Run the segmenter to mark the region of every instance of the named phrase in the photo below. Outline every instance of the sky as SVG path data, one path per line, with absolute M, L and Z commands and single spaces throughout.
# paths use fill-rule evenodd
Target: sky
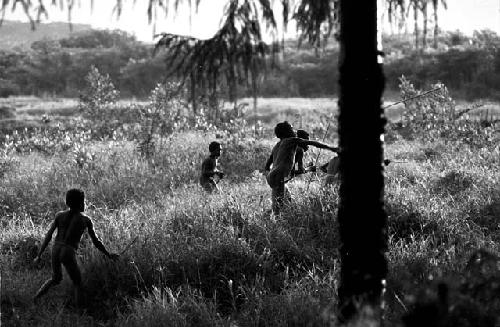
M 140 40 L 152 43 L 154 33 L 166 32 L 193 36 L 204 39 L 213 36 L 217 30 L 221 20 L 226 0 L 201 0 L 197 13 L 193 7 L 190 12 L 187 6 L 176 12 L 170 10 L 167 16 L 162 12 L 158 12 L 156 24 L 148 24 L 147 13 L 147 0 L 124 1 L 124 6 L 120 18 L 113 14 L 113 10 L 116 0 L 94 0 L 94 9 L 90 9 L 90 0 L 80 0 L 79 8 L 72 13 L 72 22 L 77 23 L 91 24 L 94 28 L 121 29 L 133 34 Z M 446 30 L 458 30 L 471 35 L 473 31 L 487 28 L 495 31 L 500 34 L 500 0 L 447 0 L 448 10 L 440 9 L 439 14 L 439 22 L 441 27 Z M 68 21 L 66 10 L 61 10 L 57 7 L 49 6 L 49 21 Z M 19 10 L 13 13 L 9 10 L 4 18 L 11 20 L 26 20 L 24 14 Z M 409 26 L 413 25 L 411 17 L 409 17 Z

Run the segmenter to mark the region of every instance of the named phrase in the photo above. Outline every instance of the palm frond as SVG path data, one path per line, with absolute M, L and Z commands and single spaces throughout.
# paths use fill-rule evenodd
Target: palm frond
M 297 29 L 300 33 L 299 40 L 299 44 L 305 39 L 307 39 L 309 43 L 319 46 L 320 45 L 323 32 L 321 28 L 326 27 L 327 34 L 330 34 L 337 24 L 337 0 L 301 0 L 296 9 L 292 17 L 297 23 Z
M 230 99 L 235 99 L 237 95 L 236 85 L 250 78 L 256 78 L 256 74 L 266 69 L 266 62 L 268 54 L 279 48 L 268 46 L 263 40 L 262 30 L 260 20 L 267 20 L 271 26 L 276 24 L 270 1 L 266 0 L 259 0 L 267 9 L 259 12 L 253 1 L 247 0 L 231 0 L 225 8 L 224 19 L 219 30 L 212 38 L 204 40 L 186 36 L 166 33 L 162 34 L 155 47 L 156 52 L 163 48 L 168 51 L 167 63 L 170 73 L 179 76 L 184 83 L 187 78 L 196 78 L 194 82 L 198 88 L 208 88 L 214 90 L 218 82 L 223 82 L 227 85 Z

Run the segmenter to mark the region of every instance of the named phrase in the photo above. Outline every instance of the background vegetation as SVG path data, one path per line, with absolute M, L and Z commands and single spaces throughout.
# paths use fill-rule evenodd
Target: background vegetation
M 276 106 L 281 100 L 274 100 L 272 119 L 260 121 L 256 127 L 247 124 L 250 112 L 231 108 L 223 111 L 220 120 L 214 121 L 201 112 L 194 116 L 174 83 L 157 85 L 145 101 L 128 104 L 120 102 L 111 78 L 94 68 L 86 77 L 86 88 L 76 110 L 38 113 L 36 125 L 20 125 L 7 121 L 0 142 L 0 224 L 0 253 L 2 272 L 2 323 L 14 326 L 98 326 L 327 326 L 335 323 L 336 286 L 338 281 L 337 186 L 322 188 L 322 175 L 304 176 L 289 184 L 294 200 L 281 217 L 270 216 L 270 191 L 259 172 L 275 142 L 268 132 L 278 118 L 287 118 L 311 132 L 316 140 L 324 136 L 328 119 L 319 108 Z M 499 135 L 495 122 L 483 120 L 458 107 L 443 84 L 438 92 L 408 102 L 401 116 L 395 115 L 386 134 L 386 157 L 403 163 L 390 164 L 386 169 L 386 207 L 389 219 L 390 265 L 385 319 L 388 326 L 395 326 L 416 310 L 446 313 L 452 326 L 498 326 L 498 275 L 500 195 Z M 121 254 L 120 261 L 112 262 L 104 259 L 85 237 L 79 252 L 88 299 L 83 312 L 74 308 L 68 278 L 37 306 L 31 304 L 31 296 L 50 274 L 50 258 L 47 250 L 40 266 L 33 266 L 32 259 L 55 212 L 64 208 L 64 192 L 71 187 L 82 187 L 87 193 L 87 210 L 109 248 Z M 221 184 L 222 193 L 206 196 L 197 183 L 199 166 L 207 151 L 208 140 L 221 140 L 224 147 L 221 163 L 227 177 Z M 422 91 L 404 78 L 400 83 L 402 99 L 408 99 Z M 439 299 L 435 285 L 444 282 L 450 291 L 445 303 Z M 326 134 L 328 142 L 337 144 L 333 125 Z M 317 153 L 311 149 L 307 161 L 314 161 Z M 319 162 L 329 159 L 323 152 Z
M 324 188 L 321 175 L 302 176 L 289 184 L 294 199 L 279 218 L 270 214 L 269 189 L 259 172 L 274 143 L 271 130 L 276 121 L 286 119 L 312 132 L 312 137 L 337 143 L 331 100 L 267 99 L 259 110 L 249 111 L 244 104 L 222 107 L 215 118 L 204 101 L 195 113 L 187 102 L 184 90 L 165 64 L 171 55 L 166 50 L 153 57 L 151 47 L 120 31 L 85 31 L 59 38 L 34 41 L 27 47 L 4 48 L 1 54 L 0 84 L 3 96 L 18 95 L 53 96 L 51 103 L 41 103 L 38 97 L 11 97 L 1 102 L 0 167 L 0 244 L 2 321 L 9 325 L 64 326 L 145 326 L 326 326 L 335 324 L 339 265 L 337 225 L 338 185 Z M 482 102 L 459 106 L 452 98 L 496 99 L 498 36 L 484 30 L 468 38 L 458 33 L 440 33 L 434 49 L 412 50 L 412 38 L 406 35 L 386 36 L 388 97 L 400 96 L 406 103 L 389 113 L 385 152 L 392 161 L 386 168 L 386 206 L 389 222 L 389 274 L 384 321 L 389 326 L 406 325 L 491 326 L 499 325 L 499 273 L 498 218 L 500 214 L 498 117 L 478 114 Z M 37 267 L 31 263 L 54 212 L 63 209 L 64 192 L 71 187 L 85 188 L 88 199 L 87 210 L 109 247 L 122 255 L 118 262 L 107 261 L 84 239 L 79 253 L 85 278 L 87 302 L 81 311 L 73 306 L 68 279 L 35 307 L 30 298 L 51 272 L 48 252 Z M 276 68 L 258 81 L 260 96 L 336 96 L 338 48 L 333 40 L 327 46 L 297 47 L 297 41 L 289 40 Z M 218 139 L 225 145 L 222 160 L 227 178 L 221 182 L 222 193 L 208 196 L 197 186 L 198 170 L 209 140 Z M 214 92 L 229 93 L 225 85 L 215 85 Z M 371 319 L 369 311 L 359 324 L 366 325 Z M 429 87 L 436 91 L 414 99 Z M 307 160 L 315 162 L 317 152 L 311 151 Z M 79 101 L 55 98 L 79 96 Z M 322 153 L 319 163 L 329 159 Z M 123 101 L 138 96 L 140 101 Z
M 145 98 L 157 83 L 175 79 L 166 65 L 169 53 L 163 51 L 153 57 L 153 46 L 138 41 L 133 37 L 121 31 L 84 30 L 64 36 L 59 32 L 33 42 L 28 46 L 21 44 L 15 46 L 4 40 L 0 56 L 0 96 L 23 95 L 77 97 L 84 86 L 83 78 L 93 65 L 108 75 L 124 97 Z M 500 78 L 500 37 L 490 30 L 476 32 L 470 37 L 457 32 L 441 32 L 438 37 L 436 49 L 414 49 L 413 36 L 405 34 L 384 35 L 384 50 L 386 54 L 385 69 L 389 94 L 398 94 L 398 78 L 404 74 L 419 87 L 440 81 L 446 84 L 455 98 L 468 100 L 485 99 L 497 100 L 500 96 L 497 89 Z M 299 49 L 297 40 L 285 41 L 284 51 L 277 59 L 277 67 L 268 66 L 267 73 L 258 80 L 258 95 L 264 97 L 333 97 L 337 95 L 337 80 L 338 45 L 332 38 L 328 44 L 319 49 L 304 44 Z M 248 86 L 243 88 L 243 93 L 250 97 L 252 93 Z M 225 84 L 219 86 L 221 94 L 228 94 Z

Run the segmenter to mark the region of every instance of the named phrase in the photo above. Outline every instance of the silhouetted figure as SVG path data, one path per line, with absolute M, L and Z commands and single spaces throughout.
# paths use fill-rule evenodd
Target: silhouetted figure
M 325 186 L 331 185 L 338 181 L 339 181 L 340 163 L 340 152 L 339 155 L 332 157 L 328 162 L 324 164 L 319 167 L 321 171 L 327 174 L 324 183 Z M 387 166 L 392 163 L 407 163 L 405 162 L 392 160 L 388 159 L 384 159 L 383 162 L 384 166 Z
M 307 172 L 316 172 L 316 167 L 311 164 L 305 168 L 303 161 L 305 153 L 308 151 L 308 145 L 301 144 L 297 148 L 295 159 L 295 164 L 291 174 L 292 178 L 298 175 L 303 174 Z M 309 140 L 309 134 L 306 130 L 298 129 L 296 135 L 300 138 L 304 140 Z
M 119 258 L 117 254 L 109 253 L 94 231 L 92 220 L 83 213 L 85 206 L 84 202 L 85 198 L 83 191 L 78 189 L 70 189 L 66 194 L 66 204 L 69 208 L 69 210 L 58 212 L 46 235 L 38 254 L 34 260 L 35 265 L 40 261 L 40 257 L 51 240 L 54 232 L 57 228 L 57 233 L 54 244 L 52 248 L 52 278 L 48 280 L 43 284 L 34 297 L 35 302 L 52 287 L 60 283 L 62 279 L 62 266 L 63 264 L 74 285 L 75 289 L 75 298 L 78 306 L 82 305 L 82 286 L 81 273 L 76 260 L 76 252 L 83 233 L 87 230 L 92 241 L 96 248 L 110 258 L 113 259 Z
M 331 158 L 328 162 L 321 166 L 320 165 L 320 170 L 327 174 L 325 178 L 324 185 L 326 186 L 331 185 L 338 181 L 339 172 L 340 158 L 339 156 L 334 156 L 336 157 Z
M 266 179 L 272 190 L 272 209 L 275 214 L 279 214 L 284 203 L 290 200 L 290 195 L 285 185 L 291 176 L 296 160 L 296 153 L 299 146 L 303 149 L 307 146 L 310 145 L 320 148 L 327 149 L 335 152 L 339 149 L 316 141 L 306 140 L 297 137 L 291 125 L 286 121 L 276 125 L 275 130 L 275 135 L 281 140 L 273 147 L 271 155 L 267 161 L 265 167 L 265 171 L 267 172 Z
M 219 190 L 216 182 L 213 178 L 216 176 L 221 179 L 224 177 L 224 173 L 217 168 L 218 162 L 218 158 L 220 157 L 222 149 L 221 144 L 215 141 L 214 141 L 209 144 L 209 150 L 210 154 L 208 158 L 203 161 L 201 169 L 200 183 L 204 190 L 210 193 L 214 192 Z

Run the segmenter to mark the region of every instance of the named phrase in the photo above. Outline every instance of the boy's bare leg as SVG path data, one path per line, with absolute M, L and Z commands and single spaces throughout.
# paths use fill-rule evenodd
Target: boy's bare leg
M 291 195 L 287 187 L 286 186 L 285 184 L 284 186 L 284 195 L 283 197 L 284 203 L 289 204 L 290 204 L 292 199 L 291 196 Z
M 209 193 L 217 192 L 218 191 L 218 187 L 216 183 L 212 180 L 205 180 L 207 181 L 203 181 L 201 184 L 205 191 Z
M 52 278 L 51 278 L 44 283 L 37 292 L 33 299 L 34 302 L 38 301 L 44 294 L 46 294 L 51 287 L 55 286 L 60 283 L 60 281 L 55 280 Z
M 285 201 L 287 190 L 286 190 L 284 182 L 282 182 L 277 186 L 272 189 L 272 208 L 273 212 L 275 215 L 279 215 L 283 206 Z
M 280 209 L 278 196 L 278 192 L 277 188 L 273 188 L 272 191 L 272 212 L 277 215 L 279 214 L 279 209 Z
M 72 281 L 74 285 L 74 290 L 75 302 L 77 307 L 81 307 L 84 303 L 82 286 L 81 273 L 77 263 L 75 250 L 69 247 L 65 247 L 63 251 L 63 263 L 68 274 Z
M 76 305 L 80 308 L 84 306 L 84 302 L 83 289 L 81 285 L 75 285 L 74 293 Z
M 41 297 L 48 292 L 50 288 L 59 284 L 62 280 L 62 269 L 60 259 L 60 249 L 57 245 L 52 250 L 52 261 L 51 263 L 53 272 L 52 273 L 52 278 L 48 280 L 42 285 L 33 298 L 34 303 Z

